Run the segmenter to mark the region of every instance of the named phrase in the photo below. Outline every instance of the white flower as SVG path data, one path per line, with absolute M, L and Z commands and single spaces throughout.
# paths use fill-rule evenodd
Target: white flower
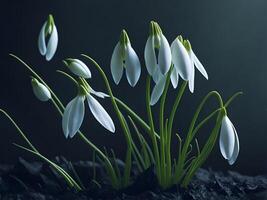
M 84 94 L 81 93 L 68 103 L 66 107 L 63 115 L 62 124 L 63 131 L 66 138 L 70 137 L 71 138 L 75 135 L 80 128 L 84 118 L 85 109 L 84 102 L 85 98 L 86 98 L 91 112 L 97 121 L 104 127 L 111 132 L 115 133 L 115 127 L 113 122 L 111 118 L 104 108 L 101 105 L 91 94 L 94 94 L 99 97 L 103 98 L 108 95 L 106 95 L 101 92 L 97 92 L 93 90 L 89 92 L 83 92 Z
M 67 59 L 63 61 L 66 66 L 68 67 L 71 72 L 80 77 L 84 78 L 88 79 L 86 78 L 91 78 L 91 73 L 88 67 L 81 61 L 77 59 L 67 58 L 69 59 Z
M 113 79 L 116 84 L 120 84 L 119 83 L 122 77 L 124 67 L 126 69 L 126 73 L 127 79 L 129 83 L 132 87 L 134 87 L 138 81 L 140 77 L 141 71 L 141 67 L 139 59 L 137 55 L 131 45 L 127 34 L 125 30 L 123 30 L 120 37 L 120 40 L 115 47 L 112 55 L 111 62 L 110 67 L 111 65 L 111 71 Z
M 163 34 L 160 27 L 159 26 L 157 22 L 151 21 L 150 26 L 150 34 L 146 43 L 144 54 L 146 67 L 148 72 L 152 77 L 155 84 L 154 88 L 153 88 L 150 101 L 150 105 L 153 105 L 157 103 L 161 96 L 164 90 L 165 86 L 167 73 L 169 70 L 171 66 L 171 52 L 169 44 L 167 40 Z
M 55 25 L 54 20 L 52 15 L 49 15 L 47 20 L 43 25 L 39 34 L 38 43 L 38 47 L 41 54 L 41 55 L 45 56 L 47 61 L 50 61 L 54 55 L 56 51 L 58 43 L 58 34 L 57 29 Z M 47 44 L 46 42 L 47 40 Z
M 150 34 L 146 43 L 144 54 L 145 56 L 145 62 L 148 73 L 152 76 L 154 76 L 155 71 L 159 68 L 161 73 L 164 75 L 167 73 L 170 68 L 171 64 L 171 52 L 169 44 L 167 40 L 163 34 L 158 24 L 157 23 L 152 21 L 150 24 Z
M 220 135 L 219 142 L 220 150 L 223 157 L 229 161 L 227 162 L 231 165 L 234 164 L 238 156 L 239 152 L 239 141 L 238 136 L 236 130 L 234 126 L 230 120 L 227 116 L 224 116 L 222 120 Z
M 49 101 L 47 100 L 51 99 L 51 94 L 47 87 L 38 81 L 37 79 L 33 78 L 32 77 L 31 84 L 32 84 L 33 92 L 37 98 L 41 101 Z
M 176 88 L 178 84 L 179 75 L 184 80 L 189 82 L 189 88 L 192 93 L 194 92 L 195 66 L 205 78 L 208 79 L 208 75 L 205 69 L 193 51 L 190 42 L 187 40 L 183 40 L 182 36 L 178 36 L 172 43 L 171 46 L 172 60 L 175 69 L 173 69 L 171 79 L 173 87 Z

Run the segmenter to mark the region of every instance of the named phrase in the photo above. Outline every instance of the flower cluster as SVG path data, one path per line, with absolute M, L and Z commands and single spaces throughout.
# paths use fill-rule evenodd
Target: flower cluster
M 148 119 L 148 124 L 128 106 L 114 95 L 107 77 L 105 73 L 95 60 L 85 54 L 81 55 L 88 59 L 98 70 L 104 81 L 108 94 L 94 90 L 90 84 L 93 75 L 85 63 L 79 59 L 69 58 L 62 61 L 69 72 L 56 70 L 74 82 L 77 90 L 77 95 L 65 106 L 47 84 L 32 68 L 15 55 L 10 55 L 26 66 L 32 74 L 31 82 L 34 95 L 41 101 L 48 101 L 54 104 L 62 117 L 62 128 L 65 138 L 73 138 L 77 133 L 97 154 L 104 165 L 113 187 L 117 189 L 128 186 L 130 182 L 132 161 L 134 158 L 140 172 L 154 165 L 159 183 L 164 189 L 180 182 L 182 187 L 186 187 L 197 170 L 204 162 L 212 150 L 219 136 L 219 145 L 222 156 L 232 165 L 236 162 L 239 152 L 239 140 L 236 129 L 228 117 L 226 109 L 238 93 L 234 94 L 225 104 L 220 94 L 216 91 L 209 92 L 203 99 L 196 110 L 193 117 L 187 134 L 183 140 L 178 134 L 179 146 L 178 159 L 172 157 L 171 150 L 172 128 L 178 106 L 188 84 L 191 94 L 195 89 L 195 68 L 208 80 L 208 75 L 204 67 L 197 57 L 189 40 L 184 38 L 180 35 L 176 37 L 170 45 L 162 30 L 157 22 L 151 21 L 149 28 L 149 35 L 144 48 L 144 60 L 147 71 L 146 94 L 145 102 Z M 107 151 L 103 152 L 80 131 L 85 115 L 85 100 L 92 115 L 104 128 L 113 133 L 115 132 L 115 126 L 111 117 L 95 97 L 111 100 L 112 105 L 121 127 L 126 143 L 126 156 L 123 177 L 117 167 L 112 161 Z M 114 48 L 110 62 L 111 75 L 117 86 L 121 81 L 124 71 L 128 82 L 131 87 L 135 87 L 140 78 L 142 69 L 140 60 L 130 41 L 126 30 L 122 30 L 118 41 Z M 40 53 L 48 62 L 52 59 L 57 49 L 58 41 L 58 34 L 53 16 L 49 15 L 41 29 L 38 40 L 38 46 Z M 70 175 L 57 165 L 40 154 L 10 117 L 6 114 L 24 138 L 30 149 L 16 145 L 38 156 L 46 161 L 60 174 L 64 177 L 69 186 L 79 190 L 83 188 Z M 217 117 L 214 126 L 207 140 L 201 149 L 198 144 L 196 135 L 201 127 L 214 117 Z M 220 106 L 197 124 L 199 115 L 210 96 L 216 96 Z M 180 77 L 182 83 L 178 90 L 170 115 L 165 117 L 166 113 L 164 109 L 170 83 L 174 89 L 178 88 Z M 159 126 L 154 126 L 154 118 L 151 107 L 160 100 L 159 111 Z M 121 109 L 126 112 L 135 132 L 137 133 L 140 145 L 136 145 L 127 119 Z M 141 135 L 137 127 L 136 123 L 147 132 L 151 141 L 146 143 L 146 138 Z M 192 146 L 195 138 L 198 153 L 193 155 Z M 154 87 L 150 93 L 151 79 Z M 113 151 L 113 159 L 116 159 Z
M 189 90 L 194 93 L 195 67 L 208 80 L 208 75 L 205 69 L 197 57 L 192 49 L 191 43 L 180 35 L 176 37 L 170 46 L 168 41 L 164 35 L 158 23 L 151 20 L 149 36 L 146 43 L 144 53 L 145 63 L 148 73 L 153 79 L 155 86 L 152 91 L 150 103 L 152 105 L 156 104 L 163 92 L 166 81 L 167 74 L 171 69 L 171 81 L 173 88 L 177 88 L 180 77 L 189 83 Z M 79 84 L 78 94 L 73 100 L 68 103 L 64 112 L 62 123 L 63 131 L 66 138 L 72 138 L 77 132 L 81 126 L 84 116 L 85 111 L 84 104 L 86 98 L 90 110 L 97 121 L 104 127 L 111 132 L 115 132 L 115 127 L 111 118 L 105 110 L 92 95 L 102 98 L 107 97 L 104 93 L 95 91 L 87 84 Z M 113 51 L 110 64 L 112 77 L 115 83 L 119 84 L 125 67 L 127 80 L 132 87 L 136 86 L 141 74 L 141 65 L 138 57 L 131 45 L 129 37 L 126 31 L 122 30 L 119 41 L 116 45 Z M 221 152 L 224 158 L 232 165 L 235 161 L 239 152 L 239 141 L 237 133 L 233 125 L 226 115 L 222 121 L 221 131 L 219 143 Z M 45 55 L 47 60 L 51 59 L 55 53 L 58 41 L 58 36 L 56 27 L 52 15 L 49 15 L 48 19 L 44 24 L 40 32 L 38 43 L 41 55 Z M 91 73 L 88 67 L 81 61 L 77 59 L 66 59 L 64 62 L 71 72 L 80 77 L 86 79 L 91 78 Z M 50 99 L 51 95 L 48 89 L 33 77 L 32 82 L 34 94 L 42 101 L 46 101 Z M 44 38 L 50 36 L 47 47 Z

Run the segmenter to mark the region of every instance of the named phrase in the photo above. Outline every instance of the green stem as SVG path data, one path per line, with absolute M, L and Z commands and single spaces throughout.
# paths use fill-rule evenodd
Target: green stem
M 29 140 L 22 130 L 19 127 L 16 123 L 8 113 L 1 109 L 0 108 L 0 112 L 2 112 L 9 120 L 14 126 L 21 136 L 26 142 L 32 150 L 28 149 L 28 150 L 33 152 L 40 157 L 46 158 L 39 153 L 39 152 Z M 47 159 L 45 160 L 48 160 L 51 165 L 51 163 L 53 164 L 52 166 L 56 169 L 58 173 L 62 175 L 70 187 L 74 187 L 78 190 L 82 190 L 81 189 L 77 183 L 72 179 L 70 175 L 63 170 L 63 173 L 61 168 L 53 163 L 53 162 Z M 16 146 L 18 146 L 17 144 Z
M 187 187 L 187 186 L 197 170 L 205 161 L 211 152 L 214 146 L 218 136 L 221 123 L 222 119 L 226 112 L 224 107 L 223 109 L 220 109 L 220 112 L 218 116 L 218 121 L 217 119 L 216 124 L 211 134 L 201 152 L 198 156 L 193 162 L 193 163 L 190 167 L 182 183 L 182 187 Z
M 70 187 L 73 187 L 79 191 L 82 190 L 82 189 L 70 175 L 66 172 L 59 166 L 45 157 L 39 153 L 27 148 L 20 145 L 14 143 L 14 145 L 33 154 L 37 156 L 49 164 L 62 176 L 63 176 L 67 183 Z
M 132 109 L 119 99 L 115 97 L 115 100 L 119 106 L 125 110 L 131 118 L 138 122 L 141 127 L 149 134 L 151 133 L 151 130 L 148 124 L 133 111 Z M 161 137 L 155 132 L 154 132 L 158 140 Z
M 179 105 L 182 97 L 184 93 L 185 89 L 187 85 L 187 81 L 183 81 L 183 82 L 178 92 L 174 103 L 172 109 L 169 119 L 167 135 L 167 142 L 166 153 L 167 173 L 170 177 L 171 175 L 171 169 L 172 171 L 171 162 L 171 149 L 172 131 L 173 123 L 176 112 Z
M 29 140 L 25 134 L 23 132 L 12 118 L 9 114 L 8 116 L 8 113 L 1 109 L 0 108 L 0 112 L 2 112 L 9 120 L 15 127 L 21 136 L 26 142 L 30 147 L 31 149 L 37 153 L 39 153 L 38 151 L 34 146 Z
M 165 130 L 164 121 L 164 111 L 166 98 L 170 82 L 170 75 L 171 70 L 170 70 L 167 75 L 167 76 L 163 93 L 161 97 L 160 106 L 159 120 L 160 126 L 160 139 L 161 165 L 161 181 L 164 188 L 166 185 L 167 180 L 166 167 L 166 153 L 165 155 L 166 149 L 167 137 L 167 132 L 163 131 Z
M 119 120 L 124 133 L 125 139 L 126 139 L 127 147 L 132 152 L 131 139 L 130 137 L 123 119 L 121 115 L 122 115 L 118 107 L 114 97 L 108 80 L 105 73 L 96 61 L 89 56 L 84 54 L 82 54 L 82 55 L 94 64 L 100 73 L 104 81 L 113 106 Z M 125 168 L 125 173 L 124 175 L 125 183 L 128 184 L 130 175 L 130 171 L 131 165 L 128 165 L 129 169 L 127 168 Z M 132 160 L 128 158 L 132 155 L 128 153 L 129 152 L 127 150 L 126 161 Z M 127 166 L 127 163 L 126 164 Z
M 174 182 L 178 182 L 182 178 L 181 175 L 182 174 L 183 174 L 184 163 L 186 159 L 187 155 L 187 151 L 190 144 L 195 135 L 196 132 L 193 132 L 195 125 L 195 124 L 202 109 L 206 102 L 211 96 L 215 96 L 217 99 L 219 103 L 220 108 L 223 108 L 223 103 L 222 99 L 220 95 L 217 91 L 212 91 L 207 94 L 201 102 L 196 111 L 191 122 L 187 136 L 183 146 L 181 155 L 178 161 L 178 166 L 177 166 L 174 178 Z
M 119 184 L 114 170 L 109 160 L 101 150 L 94 145 L 91 141 L 86 138 L 84 134 L 80 131 L 78 131 L 79 135 L 81 139 L 98 153 L 104 160 L 106 164 L 106 167 L 110 176 L 112 185 L 115 187 L 113 188 L 118 188 L 119 186 Z M 25 66 L 38 80 L 48 88 L 52 95 L 52 102 L 60 114 L 62 116 L 63 116 L 63 112 L 62 112 L 65 108 L 62 102 L 61 101 L 53 91 L 46 83 L 31 67 L 18 57 L 17 56 L 13 54 L 9 54 L 10 56 L 14 58 Z
M 154 129 L 154 125 L 152 113 L 150 103 L 150 84 L 151 78 L 148 74 L 146 82 L 146 105 L 148 117 L 149 122 L 150 126 L 150 136 L 152 141 L 153 151 L 155 159 L 155 166 L 158 179 L 159 183 L 161 183 L 161 179 L 160 164 L 160 158 L 159 153 L 158 144 L 155 133 Z
M 243 94 L 243 92 L 238 92 L 236 93 L 232 96 L 228 99 L 230 100 L 227 100 L 224 106 L 226 109 L 228 107 L 235 98 Z

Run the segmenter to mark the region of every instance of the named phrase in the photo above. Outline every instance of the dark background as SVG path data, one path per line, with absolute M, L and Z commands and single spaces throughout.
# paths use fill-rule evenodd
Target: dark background
M 266 154 L 267 150 L 267 115 L 267 96 L 266 92 L 267 64 L 267 24 L 266 20 L 267 6 L 267 0 L 204 0 L 198 1 L 188 0 L 184 1 L 174 0 L 163 1 L 149 0 L 118 1 L 90 0 L 25 1 L 3 0 L 1 4 L 1 48 L 0 107 L 7 110 L 43 154 L 50 158 L 59 155 L 63 155 L 72 160 L 91 159 L 91 154 L 87 146 L 77 137 L 71 140 L 65 140 L 61 128 L 61 119 L 52 104 L 39 102 L 32 93 L 28 70 L 7 55 L 11 52 L 22 58 L 44 77 L 47 82 L 66 103 L 76 95 L 75 87 L 61 75 L 55 72 L 56 69 L 64 69 L 61 60 L 67 57 L 80 58 L 80 53 L 87 53 L 94 57 L 104 69 L 111 81 L 109 63 L 113 49 L 123 28 L 127 30 L 133 47 L 137 52 L 143 65 L 141 79 L 133 90 L 127 83 L 125 76 L 118 87 L 112 82 L 115 95 L 124 100 L 146 120 L 144 87 L 146 74 L 143 57 L 144 46 L 148 36 L 148 27 L 150 20 L 158 21 L 170 43 L 180 33 L 191 40 L 194 50 L 206 68 L 210 78 L 208 82 L 196 71 L 196 89 L 193 96 L 187 89 L 175 121 L 175 130 L 181 133 L 187 130 L 191 118 L 198 104 L 208 91 L 218 90 L 225 99 L 237 91 L 243 91 L 244 95 L 233 102 L 228 111 L 229 117 L 235 125 L 239 135 L 241 148 L 239 158 L 234 166 L 229 166 L 219 153 L 218 144 L 205 165 L 218 170 L 237 170 L 245 174 L 258 174 L 267 172 Z M 86 117 L 82 128 L 88 137 L 100 147 L 106 146 L 115 149 L 118 155 L 122 156 L 125 151 L 125 145 L 119 125 L 116 124 L 116 133 L 112 134 L 104 130 L 93 118 L 87 109 Z M 20 155 L 31 160 L 35 157 L 13 147 L 12 142 L 24 144 L 23 140 L 19 137 L 15 129 L 5 118 L 0 117 L 0 162 L 14 163 Z M 49 13 L 53 14 L 59 35 L 59 45 L 55 56 L 49 63 L 40 55 L 37 46 L 37 40 L 40 29 Z M 90 84 L 97 90 L 105 90 L 102 80 L 95 68 L 87 62 L 93 74 Z M 210 123 L 198 134 L 202 145 L 212 127 Z M 108 100 L 100 100 L 111 115 L 116 123 L 117 119 Z M 214 109 L 216 104 L 211 102 L 205 109 L 205 114 Z M 177 91 L 171 90 L 168 101 L 172 102 Z M 169 105 L 166 112 L 170 111 Z

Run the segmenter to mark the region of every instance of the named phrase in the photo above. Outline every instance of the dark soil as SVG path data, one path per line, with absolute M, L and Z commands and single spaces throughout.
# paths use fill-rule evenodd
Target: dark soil
M 168 199 L 179 200 L 232 200 L 267 200 L 267 176 L 258 176 L 254 177 L 246 176 L 230 171 L 224 174 L 220 172 L 215 172 L 211 170 L 200 169 L 187 189 L 183 189 L 177 186 L 165 191 L 160 190 L 152 167 L 139 176 L 134 171 L 133 175 L 135 178 L 131 186 L 125 189 L 118 191 L 112 189 L 107 180 L 102 167 L 89 161 L 82 161 L 72 164 L 61 157 L 55 160 L 75 178 L 75 172 L 80 177 L 80 181 L 86 189 L 81 192 L 76 192 L 68 188 L 63 179 L 52 169 L 46 164 L 39 162 L 28 162 L 21 158 L 16 165 L 0 165 L 0 200 L 54 200 L 58 199 L 69 200 L 108 199 L 143 200 L 149 199 L 162 200 Z M 99 181 L 99 185 L 93 181 L 94 168 L 96 171 L 96 180 Z M 117 161 L 120 167 L 123 168 L 123 162 Z

